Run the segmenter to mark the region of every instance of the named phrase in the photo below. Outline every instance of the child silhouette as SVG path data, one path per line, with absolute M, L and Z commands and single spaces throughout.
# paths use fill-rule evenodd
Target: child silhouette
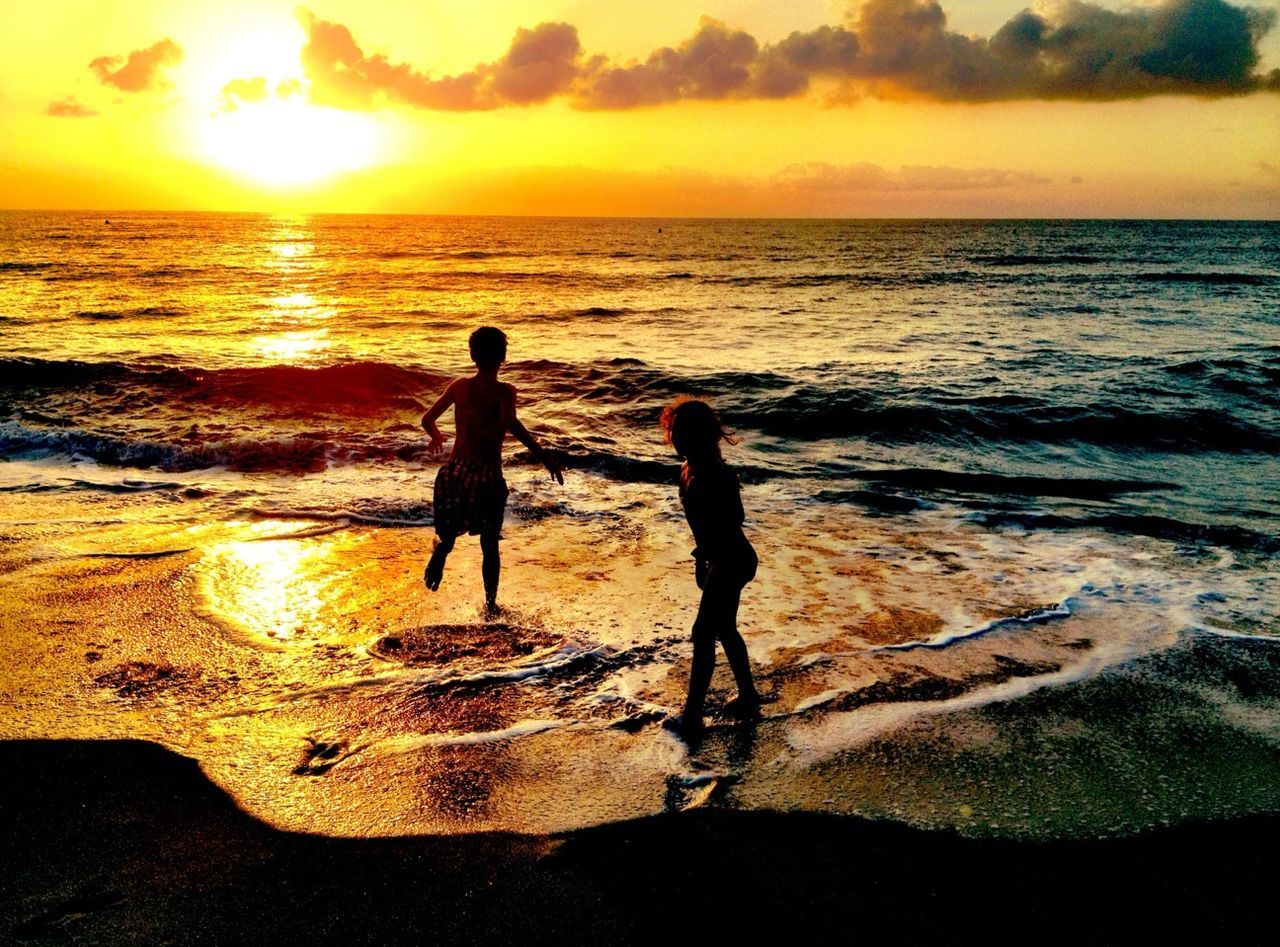
M 498 328 L 480 327 L 469 336 L 470 354 L 477 367 L 473 377 L 455 379 L 421 420 L 430 437 L 429 451 L 439 454 L 446 438 L 435 422 L 451 406 L 455 409 L 456 437 L 450 457 L 437 474 L 434 491 L 435 546 L 423 576 L 428 590 L 438 590 L 445 564 L 459 534 L 479 535 L 483 558 L 482 573 L 488 615 L 495 615 L 500 569 L 499 540 L 508 491 L 502 472 L 502 445 L 508 430 L 525 446 L 559 484 L 564 484 L 561 469 L 545 452 L 516 416 L 516 388 L 497 379 L 498 370 L 506 358 L 507 338 Z
M 737 477 L 721 456 L 720 440 L 737 443 L 723 428 L 711 407 L 699 400 L 680 400 L 666 407 L 660 419 L 667 439 L 683 462 L 680 478 L 680 499 L 695 540 L 695 577 L 702 594 L 692 632 L 694 650 L 688 692 L 682 715 L 666 720 L 663 725 L 690 740 L 701 734 L 703 706 L 714 668 L 716 640 L 721 641 L 738 687 L 737 698 L 724 708 L 732 715 L 747 718 L 758 716 L 761 699 L 755 688 L 746 647 L 736 625 L 741 590 L 756 574 L 758 559 L 742 528 L 744 516 Z

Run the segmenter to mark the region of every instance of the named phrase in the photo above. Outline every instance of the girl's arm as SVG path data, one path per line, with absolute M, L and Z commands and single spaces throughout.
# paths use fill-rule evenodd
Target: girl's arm
M 449 385 L 441 396 L 423 416 L 421 424 L 431 437 L 428 448 L 430 453 L 437 454 L 443 449 L 445 440 L 449 437 L 437 427 L 436 420 L 455 402 L 455 381 Z

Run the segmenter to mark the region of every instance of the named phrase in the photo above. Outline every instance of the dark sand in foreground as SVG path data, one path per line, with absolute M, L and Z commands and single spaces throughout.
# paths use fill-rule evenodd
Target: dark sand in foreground
M 13 741 L 0 743 L 4 783 L 0 838 L 8 865 L 0 907 L 0 940 L 36 943 L 571 943 L 684 942 L 742 936 L 755 943 L 771 931 L 865 942 L 958 942 L 1077 939 L 1080 943 L 1207 939 L 1211 942 L 1270 942 L 1274 857 L 1280 837 L 1280 818 L 1271 816 L 1171 828 L 1121 840 L 1036 843 L 979 840 L 845 817 L 699 810 L 545 838 L 499 835 L 352 840 L 279 832 L 243 814 L 190 760 L 142 742 Z

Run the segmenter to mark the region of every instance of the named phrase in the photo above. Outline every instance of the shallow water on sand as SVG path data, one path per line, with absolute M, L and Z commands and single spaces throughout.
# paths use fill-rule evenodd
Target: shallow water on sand
M 1274 497 L 1280 488 L 1279 241 L 1275 224 L 1011 222 L 552 221 L 135 215 L 103 225 L 82 215 L 0 215 L 0 610 L 0 738 L 144 737 L 190 755 L 249 811 L 281 827 L 348 836 L 508 829 L 543 833 L 695 805 L 845 812 L 1024 837 L 1107 834 L 1197 817 L 1275 810 L 1280 802 L 1280 564 Z M 712 687 L 708 737 L 691 749 L 659 725 L 683 700 L 697 595 L 672 460 L 654 425 L 663 403 L 681 392 L 709 396 L 743 437 L 727 456 L 738 472 L 761 572 L 744 593 L 740 622 L 767 705 L 763 721 L 739 726 L 719 715 L 734 689 L 722 660 Z M 501 616 L 482 617 L 477 544 L 461 540 L 437 595 L 423 589 L 435 467 L 417 422 L 449 376 L 464 369 L 465 334 L 482 318 L 507 328 L 525 421 L 568 462 L 565 486 L 550 484 L 523 451 L 509 451 Z
M 722 666 L 713 685 L 711 732 L 692 750 L 659 726 L 660 716 L 680 706 L 688 663 L 687 627 L 696 599 L 682 520 L 666 492 L 613 484 L 609 505 L 631 515 L 510 518 L 504 545 L 504 614 L 492 622 L 479 615 L 478 548 L 462 541 L 435 597 L 419 584 L 430 531 L 333 519 L 234 515 L 239 477 L 183 474 L 148 487 L 87 463 L 76 474 L 101 490 L 59 492 L 50 462 L 13 462 L 0 470 L 27 489 L 7 495 L 0 579 L 3 597 L 4 737 L 148 737 L 192 756 L 251 812 L 284 828 L 352 835 L 507 829 L 546 832 L 699 804 L 850 812 L 1020 836 L 1110 833 L 1188 817 L 1272 809 L 1280 801 L 1277 615 L 1280 571 L 1218 547 L 965 525 L 941 510 L 914 513 L 911 526 L 869 515 L 842 524 L 756 519 L 762 573 L 746 593 L 740 622 L 768 703 L 764 721 L 737 726 L 714 715 L 734 691 Z M 599 484 L 570 481 L 555 502 L 600 509 Z M 531 478 L 513 482 L 516 505 L 546 489 Z

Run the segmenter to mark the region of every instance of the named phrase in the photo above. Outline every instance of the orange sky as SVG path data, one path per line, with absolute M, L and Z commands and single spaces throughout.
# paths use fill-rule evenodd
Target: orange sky
M 870 0 L 849 5 L 821 0 L 622 3 L 613 1 L 439 3 L 320 0 L 301 9 L 291 2 L 96 2 L 57 0 L 7 9 L 0 44 L 0 208 L 267 210 L 440 213 L 834 216 L 1077 216 L 1280 217 L 1280 72 L 1280 37 L 1275 4 L 1233 5 L 1221 0 L 1158 0 L 1138 5 L 1048 3 L 1023 13 L 1024 3 L 995 0 Z

